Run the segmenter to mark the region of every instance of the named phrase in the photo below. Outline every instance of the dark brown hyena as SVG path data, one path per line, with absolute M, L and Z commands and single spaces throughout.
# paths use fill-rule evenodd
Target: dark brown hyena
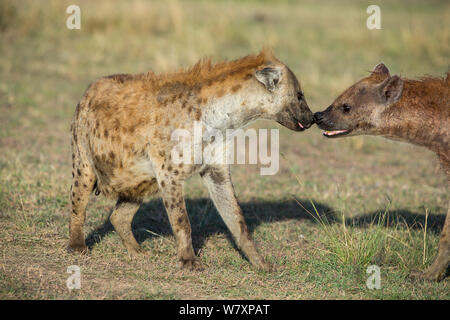
M 417 80 L 403 79 L 395 75 L 391 77 L 387 67 L 383 64 L 378 64 L 370 75 L 359 81 L 344 92 L 325 110 L 315 114 L 315 121 L 321 129 L 325 130 L 324 136 L 331 138 L 365 134 L 381 136 L 392 139 L 404 141 L 428 148 L 437 154 L 443 169 L 450 183 L 450 84 L 449 73 L 446 78 L 427 77 Z M 441 235 L 438 254 L 434 262 L 425 273 L 421 274 L 416 273 L 411 276 L 434 280 L 440 280 L 444 278 L 449 264 L 450 252 L 450 215 L 448 212 Z
M 73 175 L 69 249 L 83 252 L 87 250 L 83 230 L 86 206 L 92 191 L 118 200 L 110 220 L 130 254 L 136 254 L 140 248 L 132 233 L 131 224 L 134 215 L 145 197 L 160 192 L 178 247 L 178 257 L 182 267 L 194 268 L 197 264 L 191 242 L 191 229 L 185 206 L 183 187 L 186 179 L 197 173 L 201 175 L 209 191 L 214 204 L 237 243 L 253 265 L 268 270 L 268 265 L 258 253 L 252 241 L 234 193 L 228 165 L 173 163 L 171 154 L 176 144 L 171 138 L 172 131 L 179 128 L 192 132 L 195 121 L 221 131 L 241 128 L 256 119 L 272 119 L 295 131 L 301 131 L 311 126 L 313 115 L 307 104 L 295 75 L 269 52 L 263 51 L 258 55 L 213 65 L 208 61 L 202 61 L 189 70 L 163 75 L 150 73 L 138 75 L 117 75 L 101 78 L 90 85 L 77 107 L 72 125 Z

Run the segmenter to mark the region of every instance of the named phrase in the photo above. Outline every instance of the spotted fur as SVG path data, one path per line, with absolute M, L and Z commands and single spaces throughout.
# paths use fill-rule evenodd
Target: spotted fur
M 190 69 L 167 74 L 114 75 L 98 79 L 90 85 L 77 107 L 72 125 L 73 176 L 72 189 L 72 207 L 69 248 L 82 252 L 86 251 L 83 229 L 86 208 L 89 196 L 92 191 L 118 201 L 110 220 L 130 254 L 136 254 L 140 249 L 131 231 L 131 220 L 145 197 L 160 193 L 178 244 L 178 258 L 182 266 L 192 268 L 197 266 L 191 242 L 191 229 L 184 202 L 183 187 L 186 179 L 200 172 L 218 210 L 237 242 L 252 263 L 260 268 L 268 268 L 253 245 L 240 208 L 235 197 L 228 166 L 222 165 L 175 163 L 172 159 L 172 151 L 177 144 L 170 138 L 175 129 L 185 129 L 192 133 L 194 120 L 221 131 L 241 128 L 251 121 L 262 118 L 275 120 L 289 128 L 300 131 L 312 124 L 313 116 L 303 97 L 299 99 L 300 85 L 291 71 L 268 51 L 264 50 L 260 53 L 229 62 L 225 61 L 213 65 L 209 60 L 202 60 Z

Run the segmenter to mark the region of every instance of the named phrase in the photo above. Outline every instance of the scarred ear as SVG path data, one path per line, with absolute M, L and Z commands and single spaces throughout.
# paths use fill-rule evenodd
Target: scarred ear
M 386 77 L 390 77 L 390 73 L 389 70 L 384 63 L 380 63 L 376 65 L 373 70 L 372 73 L 374 73 L 386 76 Z
M 262 83 L 269 91 L 274 91 L 281 79 L 281 70 L 280 70 L 276 68 L 266 67 L 266 68 L 256 71 L 255 74 L 256 79 Z
M 382 100 L 386 105 L 391 105 L 397 102 L 400 98 L 402 94 L 403 88 L 403 81 L 399 76 L 395 75 L 393 76 L 388 78 L 382 82 L 379 86 L 379 93 Z

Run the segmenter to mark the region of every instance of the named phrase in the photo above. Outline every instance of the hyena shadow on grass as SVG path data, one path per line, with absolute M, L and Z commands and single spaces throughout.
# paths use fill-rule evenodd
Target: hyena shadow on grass
M 413 212 L 407 209 L 402 209 L 390 210 L 384 218 L 385 213 L 381 210 L 348 218 L 345 221 L 347 225 L 355 226 L 364 228 L 379 221 L 383 221 L 382 225 L 387 228 L 388 228 L 399 223 L 408 228 L 414 230 L 423 230 L 426 223 L 427 227 L 427 231 L 439 236 L 443 228 L 446 216 L 445 208 L 440 208 L 441 213 L 430 213 L 427 219 L 423 211 L 420 212 Z
M 314 201 L 314 208 L 309 199 L 298 199 L 303 208 L 294 200 L 269 201 L 257 200 L 240 203 L 244 213 L 248 228 L 251 234 L 260 224 L 293 219 L 310 221 L 314 223 L 318 223 L 315 209 L 322 219 L 330 224 L 339 223 L 335 209 L 323 204 Z M 224 233 L 236 249 L 246 258 L 237 247 L 223 221 L 209 198 L 198 198 L 194 199 L 186 199 L 186 205 L 192 229 L 193 245 L 196 255 L 203 246 L 206 240 L 211 236 L 218 233 Z M 132 224 L 132 231 L 139 244 L 154 237 L 172 235 L 170 224 L 161 199 L 156 198 L 143 203 L 134 218 Z M 397 223 L 404 223 L 409 228 L 415 230 L 421 230 L 425 224 L 425 214 L 404 209 L 396 209 L 388 212 L 388 218 L 384 220 L 383 226 L 388 228 Z M 346 225 L 364 228 L 382 219 L 384 212 L 380 207 L 380 210 L 357 216 L 346 218 Z M 114 230 L 108 218 L 104 223 L 89 233 L 86 244 L 90 250 L 96 245 L 101 242 L 104 237 Z M 427 231 L 439 235 L 443 227 L 445 219 L 445 210 L 441 209 L 443 213 L 434 213 L 429 215 L 427 221 Z
M 267 201 L 257 200 L 240 203 L 248 228 L 251 234 L 261 224 L 292 219 L 316 222 L 314 218 L 308 211 L 315 214 L 314 209 L 309 200 L 303 199 L 297 200 L 302 204 L 303 208 L 294 200 Z M 196 253 L 202 248 L 206 240 L 211 236 L 218 233 L 224 233 L 232 244 L 238 250 L 229 232 L 211 200 L 208 198 L 197 198 L 195 199 L 186 199 L 186 205 L 192 229 L 192 237 L 194 249 Z M 154 198 L 147 202 L 143 203 L 134 218 L 132 224 L 132 230 L 136 240 L 140 243 L 158 236 L 167 236 L 173 234 L 170 225 L 162 200 Z M 90 250 L 97 244 L 101 242 L 102 238 L 114 230 L 108 218 L 102 225 L 90 232 L 86 240 L 86 244 Z M 326 205 L 314 202 L 314 205 L 321 217 L 325 217 L 332 224 L 335 220 L 333 213 L 333 209 Z

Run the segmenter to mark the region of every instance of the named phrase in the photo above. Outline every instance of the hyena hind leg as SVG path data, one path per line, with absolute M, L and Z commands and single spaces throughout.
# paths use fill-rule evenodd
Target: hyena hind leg
M 83 229 L 86 215 L 86 209 L 89 199 L 89 197 L 93 189 L 96 179 L 94 172 L 90 164 L 82 162 L 74 156 L 74 162 L 72 174 L 73 178 L 72 182 L 71 193 L 72 208 L 70 220 L 69 231 L 70 237 L 68 249 L 71 251 L 86 253 L 87 251 Z
M 115 208 L 110 217 L 110 221 L 121 239 L 126 248 L 128 252 L 131 256 L 135 256 L 141 252 L 141 248 L 133 235 L 131 226 L 133 218 L 140 206 L 143 200 L 132 200 L 119 198 L 115 207 Z

